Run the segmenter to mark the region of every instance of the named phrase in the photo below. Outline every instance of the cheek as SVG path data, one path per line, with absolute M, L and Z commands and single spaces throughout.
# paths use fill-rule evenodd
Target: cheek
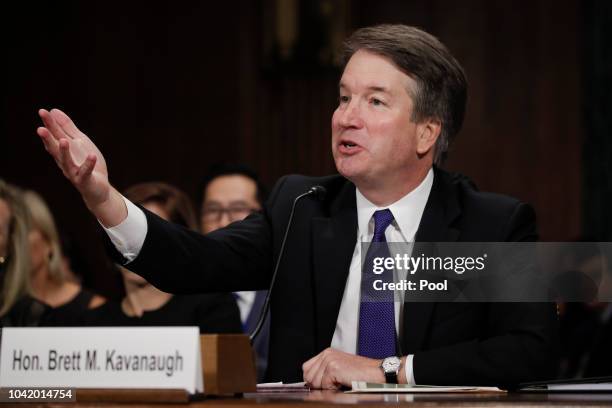
M 339 116 L 338 109 L 336 109 L 333 114 L 332 117 L 331 122 L 332 134 L 332 138 L 336 138 L 338 135 L 340 129 L 339 122 Z
M 390 157 L 402 157 L 413 152 L 414 148 L 415 129 L 415 125 L 404 121 L 387 121 L 379 124 L 376 134 L 380 134 L 384 140 L 380 145 Z
M 0 231 L 0 256 L 4 256 L 6 254 L 7 250 L 7 242 L 8 234 L 7 232 L 3 230 L 4 231 Z
M 221 220 L 207 221 L 203 221 L 203 225 L 202 230 L 204 234 L 206 234 L 214 231 L 223 227 L 230 223 L 224 224 L 223 220 L 227 218 L 224 215 Z
M 31 243 L 30 246 L 30 250 L 32 266 L 33 266 L 35 270 L 42 262 L 42 258 L 43 258 L 41 249 L 39 245 L 36 245 Z
M 47 246 L 41 237 L 37 234 L 30 234 L 29 238 L 30 250 L 31 254 L 32 262 L 36 265 L 40 264 L 46 255 L 47 250 Z

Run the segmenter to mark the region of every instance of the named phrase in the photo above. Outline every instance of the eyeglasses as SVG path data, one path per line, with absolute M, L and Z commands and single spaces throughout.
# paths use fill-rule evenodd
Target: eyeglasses
M 249 215 L 258 209 L 247 207 L 240 206 L 238 207 L 230 207 L 226 208 L 220 207 L 216 207 L 204 208 L 202 214 L 202 219 L 206 222 L 217 222 L 221 220 L 224 213 L 227 213 L 229 220 L 232 222 L 244 219 Z

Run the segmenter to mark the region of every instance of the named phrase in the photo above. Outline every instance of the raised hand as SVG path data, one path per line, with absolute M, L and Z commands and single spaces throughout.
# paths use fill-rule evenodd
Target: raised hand
M 87 206 L 101 222 L 107 226 L 112 226 L 121 222 L 128 214 L 120 194 L 109 183 L 106 163 L 102 154 L 89 137 L 79 130 L 69 116 L 59 109 L 45 110 L 41 108 L 38 112 L 45 126 L 37 128 L 37 133 L 43 142 L 46 149 L 55 160 L 65 176 L 77 189 L 82 196 Z

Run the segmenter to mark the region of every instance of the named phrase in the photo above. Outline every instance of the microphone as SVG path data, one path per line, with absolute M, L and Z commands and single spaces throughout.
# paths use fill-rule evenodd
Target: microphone
M 324 186 L 317 185 L 312 187 L 308 190 L 307 194 L 312 194 L 317 200 L 322 201 L 324 200 L 326 195 L 327 191 Z
M 249 337 L 251 345 L 259 334 L 265 322 L 268 313 L 270 300 L 272 291 L 273 290 L 280 263 L 282 259 L 287 238 L 291 227 L 296 205 L 300 199 L 311 195 L 320 201 L 324 200 L 327 191 L 325 187 L 318 185 L 312 187 L 307 191 L 298 196 L 294 199 L 282 242 L 269 287 L 257 324 L 255 328 Z

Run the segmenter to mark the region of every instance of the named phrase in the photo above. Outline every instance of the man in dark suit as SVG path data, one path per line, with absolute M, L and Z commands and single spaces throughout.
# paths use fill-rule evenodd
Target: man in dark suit
M 438 39 L 416 28 L 398 25 L 386 25 L 359 29 L 345 43 L 345 66 L 339 86 L 339 105 L 332 118 L 332 153 L 340 175 L 321 178 L 289 176 L 279 180 L 262 212 L 203 237 L 166 223 L 124 200 L 109 183 L 103 157 L 62 111 L 39 111 L 45 125 L 37 132 L 70 181 L 79 189 L 88 207 L 102 223 L 124 264 L 161 288 L 169 292 L 256 290 L 269 286 L 294 198 L 318 184 L 328 191 L 323 201 L 308 197 L 298 203 L 279 270 L 273 299 L 268 378 L 272 380 L 297 381 L 303 379 L 319 389 L 351 385 L 352 380 L 430 384 L 487 384 L 506 385 L 553 376 L 556 341 L 554 306 L 547 304 L 472 304 L 364 302 L 370 272 L 361 267 L 361 242 L 520 241 L 536 239 L 534 210 L 512 198 L 477 192 L 468 181 L 437 169 L 463 121 L 468 86 L 462 68 Z M 170 263 L 180 274 L 165 274 Z

